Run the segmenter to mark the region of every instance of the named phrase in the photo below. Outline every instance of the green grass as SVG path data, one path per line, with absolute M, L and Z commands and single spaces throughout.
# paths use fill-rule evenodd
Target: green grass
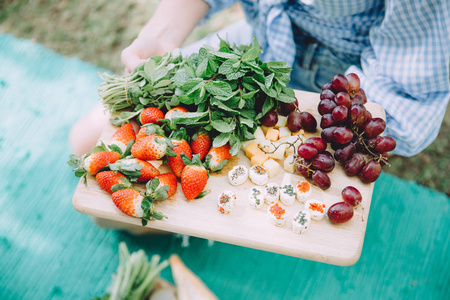
M 90 1 L 86 0 L 74 1 L 39 0 L 35 1 L 23 0 L 1 0 L 0 5 L 0 31 L 19 37 L 32 40 L 69 57 L 74 56 L 103 68 L 119 73 L 123 73 L 123 67 L 120 61 L 120 52 L 133 41 L 141 28 L 151 16 L 156 6 L 157 0 L 146 0 L 111 1 L 104 0 Z M 446 171 L 450 171 L 448 155 L 446 151 L 450 148 L 450 114 L 448 109 L 438 137 L 434 143 L 421 153 L 411 158 L 407 158 L 395 156 L 391 158 L 391 168 L 384 168 L 385 172 L 404 178 L 443 192 L 450 196 L 450 180 Z M 214 32 L 230 23 L 243 17 L 241 10 L 238 6 L 234 6 L 229 9 L 220 13 L 194 31 L 186 41 L 186 44 L 201 38 L 209 33 Z

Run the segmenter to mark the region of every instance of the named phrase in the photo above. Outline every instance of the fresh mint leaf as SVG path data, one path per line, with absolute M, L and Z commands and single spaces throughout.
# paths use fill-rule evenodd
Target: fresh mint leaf
M 206 89 L 210 94 L 220 96 L 227 96 L 231 94 L 233 92 L 230 85 L 227 83 L 223 81 L 209 81 L 205 86 Z
M 224 145 L 229 141 L 231 134 L 230 132 L 224 132 L 226 133 L 221 133 L 217 136 L 214 138 L 212 147 L 220 147 Z
M 242 61 L 246 62 L 255 60 L 256 59 L 260 57 L 261 53 L 261 48 L 256 38 L 257 37 L 253 37 L 253 41 L 251 45 L 250 44 L 250 49 L 245 52 L 242 57 Z
M 236 123 L 233 121 L 229 123 L 223 120 L 214 120 L 216 121 L 212 121 L 212 125 L 214 129 L 215 129 L 219 132 L 224 133 L 230 132 L 234 130 L 236 126 Z
M 182 87 L 182 89 L 185 93 L 185 95 L 189 95 L 194 92 L 200 88 L 205 84 L 202 78 L 193 78 L 193 79 L 189 79 Z
M 225 61 L 220 65 L 218 73 L 221 74 L 226 75 L 235 72 L 237 68 L 233 67 L 234 64 L 239 61 L 235 59 L 229 59 Z
M 238 55 L 231 53 L 222 52 L 216 51 L 210 51 L 210 55 L 211 54 L 218 57 L 228 59 L 239 59 L 240 57 Z

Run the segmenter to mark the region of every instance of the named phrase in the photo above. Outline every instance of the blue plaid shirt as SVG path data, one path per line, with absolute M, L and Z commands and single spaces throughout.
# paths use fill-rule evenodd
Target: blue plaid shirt
M 386 135 L 394 137 L 398 144 L 393 153 L 404 156 L 411 156 L 423 150 L 437 137 L 450 96 L 449 72 L 450 52 L 450 3 L 446 0 L 339 0 L 305 0 L 301 1 L 275 0 L 242 0 L 241 5 L 246 14 L 247 20 L 252 26 L 264 52 L 262 56 L 263 61 L 282 60 L 294 65 L 296 50 L 292 29 L 292 23 L 307 32 L 318 41 L 329 47 L 361 56 L 361 68 L 352 65 L 347 71 L 357 73 L 361 79 L 361 85 L 370 101 L 376 102 L 384 107 L 387 117 Z M 209 16 L 233 4 L 237 0 L 205 0 L 210 6 Z

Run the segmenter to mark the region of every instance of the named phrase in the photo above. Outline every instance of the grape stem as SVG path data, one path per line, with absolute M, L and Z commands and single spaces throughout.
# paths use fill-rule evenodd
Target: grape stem
M 266 151 L 265 148 L 267 147 L 263 147 L 260 145 L 258 145 L 258 148 L 266 154 L 272 154 L 276 152 L 280 146 L 284 145 L 285 144 L 294 149 L 294 153 L 295 151 L 295 143 L 300 140 L 301 140 L 301 144 L 304 144 L 305 141 L 303 136 L 299 135 L 297 135 L 297 138 L 294 143 L 286 142 L 281 143 L 278 145 L 277 146 L 272 143 L 274 142 L 271 142 L 271 144 L 274 148 L 274 150 L 272 151 Z
M 366 144 L 364 138 L 361 136 L 365 133 L 364 132 L 358 133 L 356 129 L 355 131 L 352 127 L 352 130 L 358 138 L 358 142 L 361 142 L 364 146 L 371 156 L 370 159 L 373 160 L 377 161 L 379 164 L 381 160 L 385 165 L 386 165 L 389 167 L 391 166 L 388 161 L 384 158 L 383 158 L 381 154 L 377 154 L 371 151 L 370 147 Z

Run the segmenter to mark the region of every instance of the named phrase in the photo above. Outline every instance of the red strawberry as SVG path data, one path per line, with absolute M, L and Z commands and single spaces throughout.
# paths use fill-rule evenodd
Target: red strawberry
M 230 145 L 228 143 L 224 145 L 219 147 L 212 147 L 209 151 L 205 161 L 205 166 L 214 172 L 218 172 L 221 171 L 224 166 L 228 163 L 229 159 L 231 159 L 230 149 Z
M 112 136 L 110 141 L 110 145 L 111 144 L 117 145 L 120 148 L 123 153 L 127 147 L 128 143 L 133 140 L 133 141 L 136 140 L 136 135 L 133 128 L 131 124 L 127 123 L 121 126 Z
M 96 175 L 98 171 L 104 167 L 108 166 L 108 164 L 116 162 L 120 158 L 120 154 L 116 152 L 112 151 L 100 151 L 93 153 L 86 157 L 84 160 L 83 166 L 87 173 L 91 174 L 92 175 Z
M 168 158 L 168 163 L 167 163 L 172 172 L 174 173 L 176 177 L 181 177 L 181 175 L 182 171 L 185 166 L 185 164 L 182 159 L 180 155 L 183 153 L 190 159 L 192 159 L 192 151 L 188 143 L 184 140 L 171 140 L 174 145 L 173 151 L 176 153 L 176 156 Z
M 136 141 L 142 138 L 143 137 L 148 136 L 148 134 L 146 134 L 146 132 L 147 128 L 145 127 L 141 127 L 137 135 L 136 136 Z
M 165 115 L 165 119 L 170 119 L 172 114 L 176 111 L 181 113 L 188 112 L 190 111 L 184 107 L 180 106 L 176 106 L 176 107 L 170 109 Z
M 168 197 L 170 197 L 176 192 L 177 186 L 177 179 L 175 175 L 171 173 L 165 173 L 163 174 L 157 175 L 156 178 L 158 178 L 160 182 L 160 185 L 158 186 L 165 186 L 169 187 L 168 193 Z
M 99 172 L 96 176 L 96 180 L 101 189 L 111 194 L 114 192 L 111 189 L 113 185 L 120 184 L 127 184 L 125 179 L 126 177 L 122 174 L 118 172 L 114 171 L 101 171 L 103 172 Z M 129 187 L 131 187 L 131 184 L 129 184 Z
M 161 122 L 156 120 L 160 119 L 164 119 L 164 113 L 159 109 L 155 107 L 149 107 L 147 108 L 146 108 L 140 113 L 139 118 L 140 123 L 143 124 L 153 123 L 160 124 Z
M 188 159 L 186 155 L 182 154 L 181 155 L 186 164 L 182 172 L 181 177 L 181 187 L 186 199 L 191 200 L 196 198 L 200 196 L 201 197 L 205 195 L 205 193 L 202 193 L 207 183 L 208 176 L 208 172 L 202 164 L 198 154 L 193 156 L 192 162 Z
M 133 217 L 142 218 L 142 223 L 145 227 L 147 220 L 156 219 L 161 219 L 165 216 L 155 210 L 152 200 L 147 197 L 142 196 L 137 190 L 131 189 L 124 189 L 116 191 L 112 195 L 112 200 L 118 209 L 125 214 Z
M 210 149 L 211 145 L 211 140 L 207 132 L 203 130 L 202 130 L 192 136 L 191 142 L 191 146 L 193 154 L 198 154 L 200 155 L 200 159 L 203 160 L 207 154 Z
M 136 158 L 125 158 L 127 159 L 122 159 L 113 164 L 110 164 L 110 169 L 114 171 L 118 171 L 122 173 L 128 177 L 131 181 L 135 181 L 144 183 L 148 181 L 161 173 L 150 163 L 144 160 Z
M 156 134 L 152 134 L 138 139 L 131 148 L 131 152 L 134 157 L 144 160 L 157 160 L 163 158 L 169 148 L 167 144 L 166 138 L 160 135 Z

